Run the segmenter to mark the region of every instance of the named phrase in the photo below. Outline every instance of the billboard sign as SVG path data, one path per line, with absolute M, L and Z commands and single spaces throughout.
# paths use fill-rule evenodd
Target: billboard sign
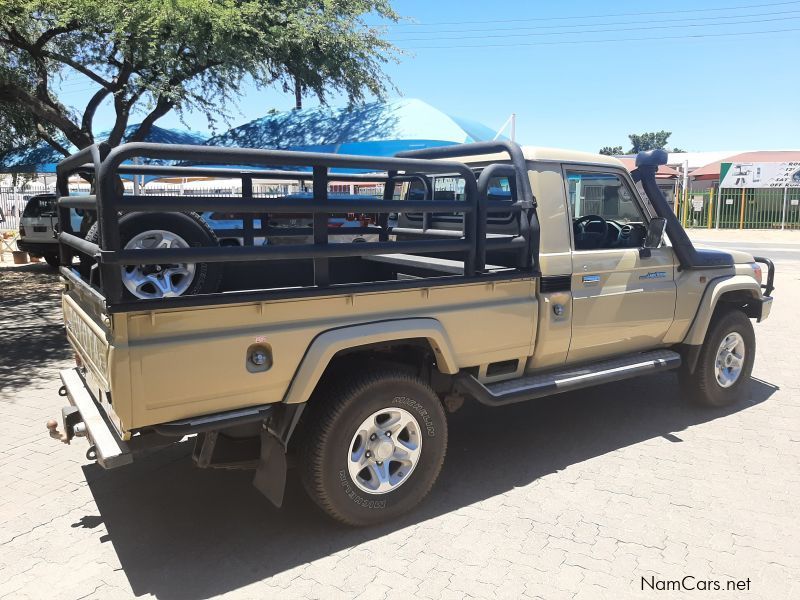
M 790 162 L 774 162 L 760 163 L 756 162 L 726 163 L 721 163 L 720 182 L 720 188 L 800 188 L 800 160 Z

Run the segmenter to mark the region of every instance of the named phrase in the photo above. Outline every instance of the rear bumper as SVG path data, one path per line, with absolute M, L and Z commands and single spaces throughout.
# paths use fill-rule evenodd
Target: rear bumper
M 97 462 L 102 468 L 109 469 L 128 464 L 132 462 L 132 455 L 125 442 L 121 440 L 119 434 L 107 418 L 104 412 L 91 395 L 82 377 L 77 369 L 66 369 L 60 371 L 60 377 L 64 385 L 61 393 L 67 397 L 71 406 L 77 408 L 79 415 L 76 421 L 72 418 L 67 422 L 66 416 L 69 411 L 65 410 L 64 431 L 69 442 L 75 435 L 75 422 L 84 424 L 86 435 L 93 447 Z
M 32 242 L 20 239 L 21 240 L 17 240 L 17 247 L 22 251 L 30 254 L 36 256 L 57 255 L 59 250 L 58 244 L 56 242 L 52 243 L 40 242 Z

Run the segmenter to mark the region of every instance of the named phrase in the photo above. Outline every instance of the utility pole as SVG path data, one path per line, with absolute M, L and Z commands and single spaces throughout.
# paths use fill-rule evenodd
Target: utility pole
M 515 136 L 516 130 L 516 113 L 512 113 L 511 116 L 511 141 L 515 143 L 516 134 Z

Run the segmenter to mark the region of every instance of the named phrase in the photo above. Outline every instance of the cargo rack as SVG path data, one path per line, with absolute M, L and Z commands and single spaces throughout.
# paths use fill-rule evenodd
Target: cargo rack
M 524 158 L 518 144 L 500 141 L 458 145 L 412 152 L 392 157 L 378 157 L 287 151 L 144 143 L 128 143 L 112 149 L 103 144 L 91 145 L 62 160 L 57 167 L 57 181 L 61 272 L 70 282 L 88 285 L 109 312 L 201 305 L 314 295 L 349 294 L 359 291 L 421 287 L 505 278 L 511 273 L 538 274 L 538 221 Z M 212 293 L 159 299 L 137 299 L 125 297 L 120 266 L 134 264 L 195 263 L 291 260 L 313 260 L 313 285 L 301 288 L 272 288 Z M 119 229 L 120 214 L 127 212 L 200 212 L 204 211 L 244 212 L 242 229 L 227 233 L 242 236 L 244 245 L 161 249 L 123 249 Z M 463 261 L 463 274 L 420 279 L 347 283 L 331 283 L 329 264 L 333 258 L 387 255 L 396 253 L 423 255 L 458 255 Z M 146 175 L 162 177 L 218 177 L 241 179 L 241 196 L 125 194 L 119 183 L 120 175 Z M 348 233 L 377 233 L 379 241 L 350 244 L 329 244 L 329 215 L 350 213 L 377 214 L 376 227 L 348 228 Z M 254 238 L 276 233 L 268 224 L 269 215 L 311 214 L 313 228 L 280 229 L 281 234 L 312 234 L 313 244 L 255 246 Z M 313 195 L 310 199 L 286 198 L 262 198 L 253 196 L 253 180 L 311 180 Z M 383 182 L 383 198 L 329 199 L 328 185 L 329 180 Z M 83 239 L 72 229 L 68 215 L 70 208 L 96 212 L 99 231 L 99 245 Z M 444 175 L 464 179 L 463 200 L 434 200 L 431 178 Z M 520 226 L 516 235 L 487 233 L 487 214 L 512 213 Z M 489 181 L 494 177 L 510 177 L 514 182 L 517 197 L 509 201 L 488 200 Z M 461 231 L 430 229 L 430 215 L 441 212 L 464 214 Z M 423 181 L 427 196 L 421 200 L 394 199 L 395 185 L 413 180 Z M 391 227 L 388 214 L 406 211 L 424 214 L 421 229 Z M 71 267 L 74 256 L 90 256 L 96 263 L 100 279 L 96 283 Z M 487 251 L 512 250 L 514 263 L 488 273 L 486 266 Z M 77 173 L 93 182 L 93 195 L 69 196 L 69 178 Z M 510 162 L 497 162 L 476 167 L 445 158 L 472 157 L 505 153 Z M 133 159 L 157 159 L 175 161 L 175 165 L 122 164 Z M 198 167 L 191 163 L 236 165 L 230 168 Z M 390 236 L 400 233 L 420 239 L 391 240 Z M 237 165 L 254 165 L 244 170 Z

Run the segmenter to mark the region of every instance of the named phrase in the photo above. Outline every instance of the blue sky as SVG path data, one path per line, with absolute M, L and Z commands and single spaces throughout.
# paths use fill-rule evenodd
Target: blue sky
M 497 130 L 513 111 L 517 114 L 517 140 L 527 144 L 558 146 L 594 151 L 605 145 L 628 145 L 627 133 L 665 129 L 674 132 L 669 143 L 688 150 L 800 149 L 800 77 L 797 68 L 800 51 L 800 1 L 674 0 L 667 4 L 620 1 L 600 3 L 585 0 L 472 2 L 461 0 L 394 0 L 396 11 L 418 23 L 391 26 L 386 36 L 408 52 L 397 65 L 389 65 L 386 71 L 403 96 L 419 98 L 448 113 L 477 120 Z M 245 90 L 232 124 L 237 125 L 266 114 L 269 109 L 291 109 L 294 97 L 279 90 Z M 89 85 L 69 82 L 64 86 L 64 100 L 82 106 L 88 97 Z M 185 122 L 194 130 L 205 132 L 208 128 L 202 115 L 188 115 Z M 109 128 L 113 117 L 109 106 L 97 115 L 96 129 Z M 172 113 L 158 122 L 160 126 L 185 128 Z

